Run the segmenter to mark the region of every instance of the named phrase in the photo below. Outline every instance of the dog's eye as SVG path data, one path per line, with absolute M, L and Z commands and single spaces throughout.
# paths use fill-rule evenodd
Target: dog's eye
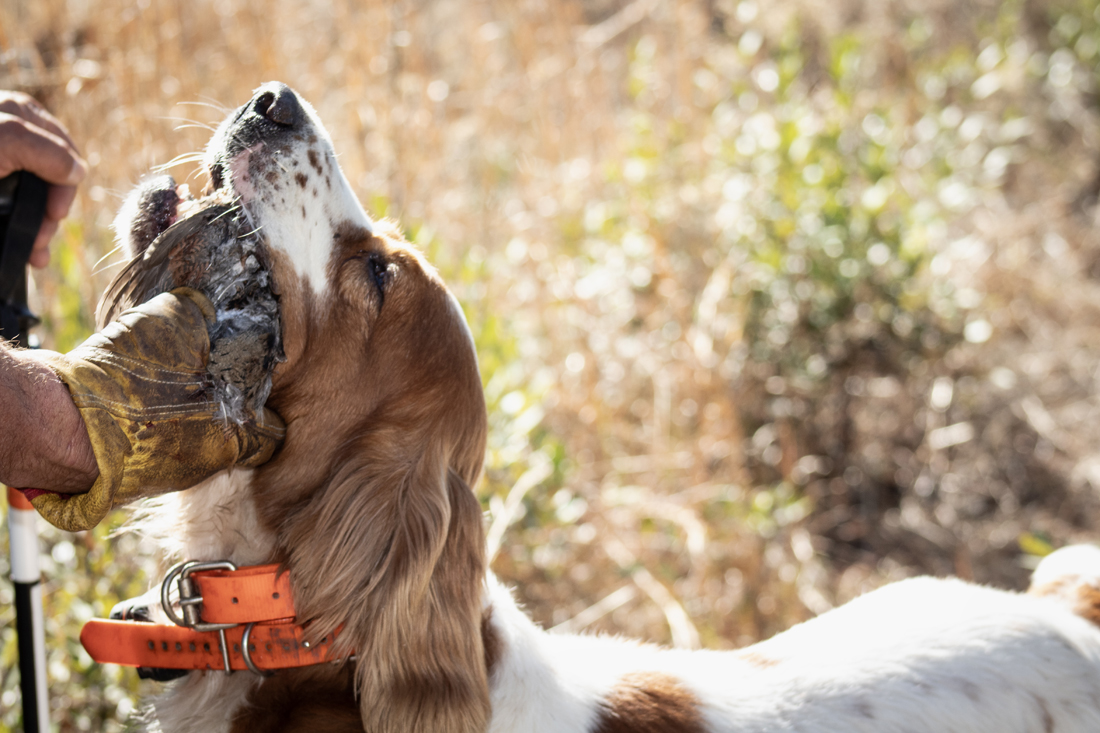
M 370 254 L 367 259 L 368 270 L 374 282 L 380 293 L 384 292 L 392 276 L 392 273 L 388 264 L 382 256 L 378 254 Z

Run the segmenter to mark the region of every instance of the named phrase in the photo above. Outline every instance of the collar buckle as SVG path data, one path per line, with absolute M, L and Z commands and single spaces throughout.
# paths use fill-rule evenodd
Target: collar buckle
M 195 572 L 215 570 L 224 570 L 237 571 L 237 565 L 226 560 L 220 561 L 184 561 L 172 567 L 166 575 L 161 587 L 161 605 L 168 618 L 178 626 L 188 628 L 201 632 L 217 632 L 224 668 L 227 675 L 232 673 L 225 631 L 240 625 L 232 623 L 225 624 L 205 623 L 201 617 L 202 596 L 198 594 L 190 575 Z M 170 597 L 174 580 L 179 596 L 179 603 L 183 616 L 177 616 Z

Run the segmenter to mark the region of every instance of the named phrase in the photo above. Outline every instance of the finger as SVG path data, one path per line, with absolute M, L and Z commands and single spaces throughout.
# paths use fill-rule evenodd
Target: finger
M 49 131 L 65 140 L 74 151 L 79 152 L 74 142 L 63 125 L 49 112 L 30 96 L 25 94 L 19 94 L 0 99 L 0 111 L 19 117 L 31 122 L 39 127 Z
M 75 194 L 75 187 L 51 185 L 49 189 L 45 216 L 42 222 L 30 255 L 28 261 L 31 266 L 40 269 L 44 268 L 49 264 L 50 258 L 49 244 L 59 228 L 60 220 L 67 215 Z
M 63 185 L 76 185 L 86 176 L 87 165 L 63 139 L 18 117 L 0 114 L 0 177 L 4 177 L 17 170 L 31 171 L 48 182 Z
M 47 218 L 43 220 L 41 225 L 28 261 L 31 266 L 40 269 L 45 267 L 49 264 L 50 258 L 49 244 L 53 236 L 58 230 L 59 222 Z
M 48 190 L 46 213 L 47 217 L 59 221 L 63 219 L 67 216 L 76 194 L 76 186 L 69 186 L 51 185 Z

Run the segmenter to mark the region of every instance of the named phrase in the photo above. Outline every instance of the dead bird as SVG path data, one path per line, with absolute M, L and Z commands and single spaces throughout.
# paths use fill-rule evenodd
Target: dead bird
M 208 372 L 214 399 L 220 406 L 221 417 L 240 423 L 255 418 L 270 392 L 273 366 L 284 359 L 278 305 L 265 236 L 252 224 L 246 209 L 217 192 L 199 199 L 192 198 L 186 186 L 177 186 L 171 176 L 156 176 L 143 181 L 127 198 L 116 221 L 126 225 L 117 227 L 122 249 L 130 258 L 108 286 L 97 308 L 97 328 L 102 328 L 126 309 L 145 302 L 159 294 L 181 286 L 196 288 L 212 301 L 217 319 L 208 329 L 211 345 Z

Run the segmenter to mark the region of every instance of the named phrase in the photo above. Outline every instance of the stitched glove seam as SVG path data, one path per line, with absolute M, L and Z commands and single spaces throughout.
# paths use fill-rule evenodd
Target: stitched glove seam
M 107 400 L 91 393 L 75 393 L 71 395 L 79 408 L 98 408 L 121 417 L 127 417 L 125 413 L 139 417 L 146 414 L 161 416 L 175 414 L 200 414 L 206 412 L 211 412 L 212 403 L 207 402 L 191 406 L 172 403 L 161 405 L 149 405 L 138 408 L 123 402 Z
M 196 372 L 186 372 L 172 370 L 140 362 L 115 355 L 101 349 L 93 348 L 87 350 L 95 353 L 85 359 L 92 364 L 106 363 L 137 378 L 156 383 L 176 385 L 195 385 L 206 384 L 207 379 L 196 379 Z M 190 381 L 170 380 L 161 380 L 146 376 L 124 366 L 119 361 L 132 363 L 154 372 L 159 375 L 169 375 L 174 374 L 190 378 Z

